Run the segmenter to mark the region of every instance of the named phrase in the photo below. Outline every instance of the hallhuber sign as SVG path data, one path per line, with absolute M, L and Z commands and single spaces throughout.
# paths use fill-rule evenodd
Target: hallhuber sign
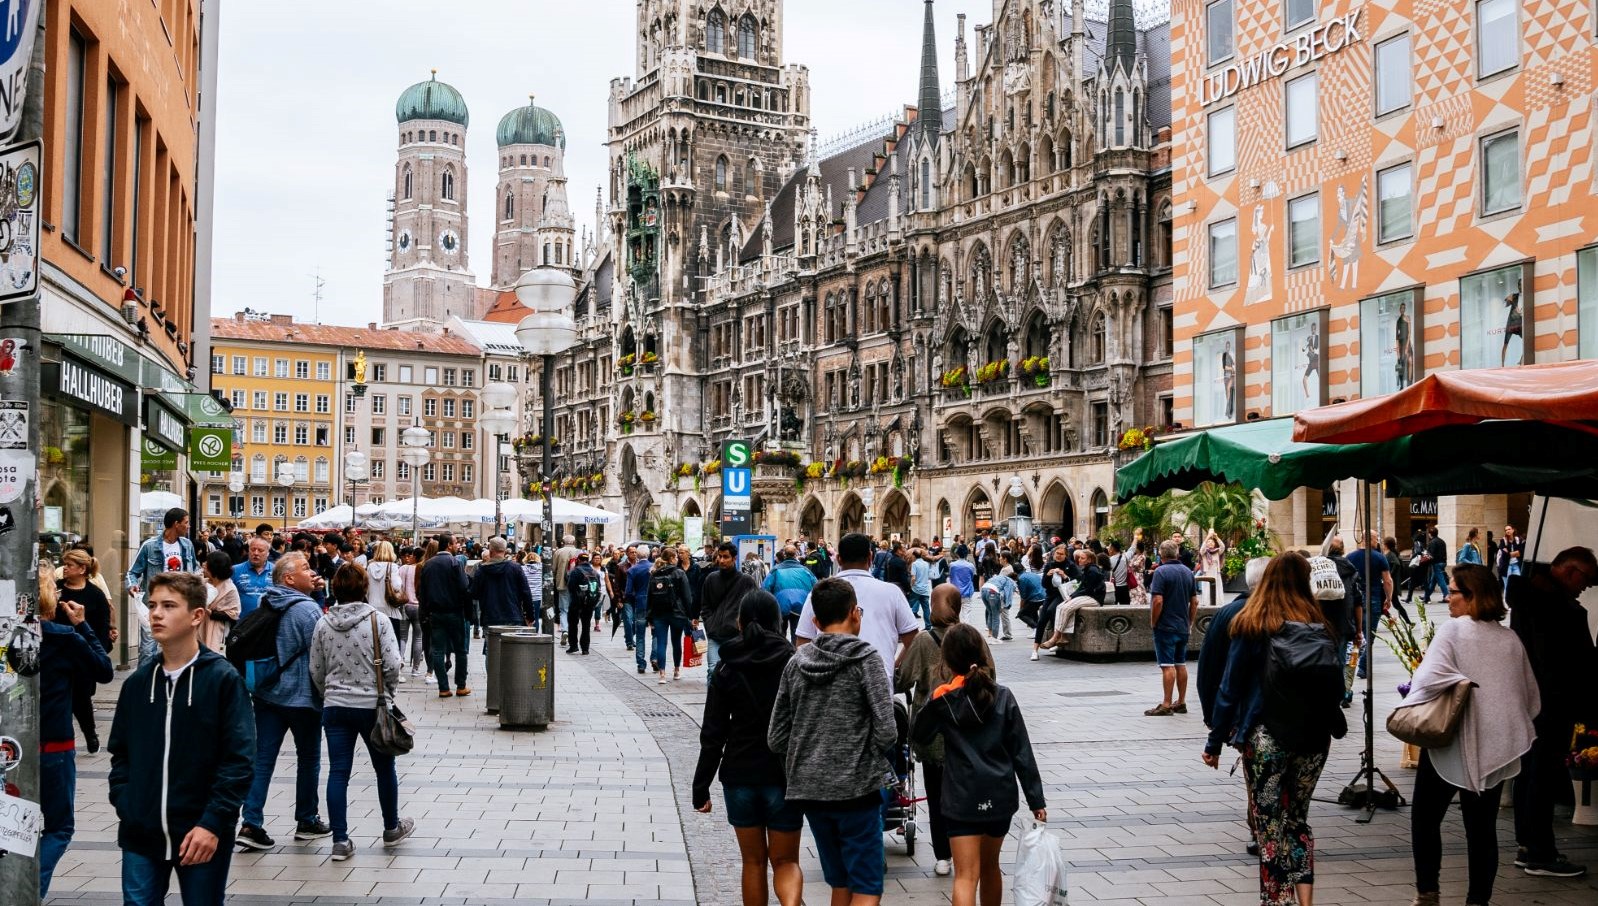
M 1199 103 L 1202 108 L 1222 101 L 1241 91 L 1281 76 L 1288 71 L 1312 63 L 1362 40 L 1358 25 L 1362 9 L 1326 21 L 1245 59 L 1228 64 L 1207 75 L 1199 85 Z

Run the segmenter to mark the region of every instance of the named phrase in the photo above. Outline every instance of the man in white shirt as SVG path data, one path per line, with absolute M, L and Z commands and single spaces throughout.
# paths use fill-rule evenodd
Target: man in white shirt
M 841 570 L 833 577 L 846 580 L 853 586 L 861 613 L 859 637 L 871 644 L 882 659 L 891 686 L 895 664 L 920 630 L 922 624 L 911 610 L 903 591 L 893 584 L 872 578 L 869 571 L 874 548 L 869 537 L 858 532 L 843 536 L 838 546 L 837 556 Z M 815 620 L 811 602 L 807 596 L 796 632 L 796 644 L 802 646 L 813 640 L 820 632 Z

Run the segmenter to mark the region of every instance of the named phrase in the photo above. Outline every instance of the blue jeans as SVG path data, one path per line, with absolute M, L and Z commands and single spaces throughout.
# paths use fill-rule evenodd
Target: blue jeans
M 683 633 L 691 628 L 691 624 L 686 619 L 675 617 L 653 619 L 651 623 L 654 635 L 651 656 L 652 665 L 658 672 L 666 667 L 665 658 L 667 638 L 669 633 L 673 658 L 670 665 L 673 669 L 680 669 L 682 662 L 682 645 Z
M 1431 566 L 1426 577 L 1422 600 L 1429 602 L 1434 588 L 1440 587 L 1443 600 L 1450 595 L 1445 565 L 1440 562 L 1434 562 Z
M 398 785 L 394 756 L 382 753 L 371 746 L 371 734 L 375 721 L 375 709 L 328 706 L 322 712 L 322 724 L 327 741 L 329 764 L 327 791 L 330 823 L 335 841 L 348 840 L 347 800 L 356 740 L 364 741 L 375 772 L 379 802 L 385 831 L 398 828 Z
M 570 602 L 571 598 L 569 589 L 557 591 L 557 614 L 556 627 L 565 627 L 567 622 L 567 617 L 570 607 Z M 550 634 L 558 634 L 559 628 Z
M 646 656 L 646 647 L 649 622 L 647 615 L 647 607 L 635 603 L 629 624 L 632 628 L 632 639 L 634 646 L 636 665 L 641 670 L 647 669 Z
M 75 832 L 75 790 L 76 780 L 75 751 L 45 753 L 39 756 L 40 803 L 43 814 L 44 830 L 38 847 L 41 901 L 46 897 L 55 867 L 67 849 Z
M 981 598 L 984 605 L 986 625 L 991 637 L 997 638 L 1001 637 L 1001 614 L 1005 609 L 1003 595 L 999 592 L 990 588 L 984 588 L 981 593 Z
M 908 603 L 912 613 L 922 619 L 927 630 L 931 630 L 930 596 L 912 593 L 908 597 Z
M 432 664 L 440 693 L 449 690 L 449 671 L 447 666 L 453 658 L 455 688 L 467 688 L 468 635 L 464 616 L 457 614 L 441 613 L 431 615 Z
M 707 650 L 706 654 L 707 680 L 713 675 L 716 668 L 720 661 L 719 652 L 720 643 L 707 635 Z
M 232 852 L 232 846 L 219 846 L 209 862 L 191 866 L 181 866 L 178 860 L 159 860 L 125 850 L 122 854 L 122 882 L 124 906 L 164 906 L 173 870 L 177 873 L 183 906 L 212 906 L 223 903 Z
M 253 781 L 244 803 L 242 819 L 244 824 L 261 828 L 264 820 L 263 812 L 277 759 L 285 736 L 292 732 L 296 751 L 296 822 L 318 819 L 318 787 L 321 745 L 321 714 L 315 708 L 289 708 L 271 704 L 255 699 L 254 710 L 257 742 Z
M 1365 607 L 1365 636 L 1364 643 L 1361 649 L 1357 669 L 1357 678 L 1364 679 L 1367 673 L 1369 652 L 1376 643 L 1376 637 L 1383 620 L 1382 606 L 1379 601 L 1374 607 Z

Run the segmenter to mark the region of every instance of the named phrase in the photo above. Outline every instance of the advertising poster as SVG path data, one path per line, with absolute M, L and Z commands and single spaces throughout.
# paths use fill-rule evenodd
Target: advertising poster
M 1420 303 L 1415 292 L 1403 291 L 1363 300 L 1359 304 L 1361 397 L 1369 397 L 1394 393 L 1407 387 L 1419 378 L 1419 345 L 1422 335 L 1419 323 Z
M 1241 330 L 1229 329 L 1194 337 L 1193 386 L 1195 427 L 1201 427 L 1238 421 L 1241 393 L 1240 382 L 1242 377 Z
M 1522 294 L 1524 271 L 1520 264 L 1461 278 L 1460 328 L 1461 340 L 1461 368 L 1493 368 L 1525 364 L 1530 322 L 1531 300 Z
M 1272 416 L 1292 414 L 1302 409 L 1320 406 L 1324 400 L 1326 353 L 1324 338 L 1325 311 L 1321 310 L 1277 319 L 1271 322 L 1271 364 Z

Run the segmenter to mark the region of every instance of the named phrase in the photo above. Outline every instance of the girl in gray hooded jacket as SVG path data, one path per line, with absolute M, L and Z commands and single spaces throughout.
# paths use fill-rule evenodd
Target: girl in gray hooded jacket
M 327 804 L 334 838 L 332 859 L 340 862 L 353 856 L 353 845 L 349 838 L 347 797 L 356 739 L 364 740 L 375 771 L 384 827 L 384 847 L 393 847 L 414 831 L 414 821 L 398 816 L 398 785 L 394 756 L 377 751 L 370 743 L 378 706 L 377 670 L 382 669 L 386 695 L 399 681 L 402 658 L 391 621 L 376 612 L 368 600 L 368 576 L 361 566 L 347 562 L 336 571 L 330 588 L 334 602 L 316 628 L 310 654 L 310 676 L 323 698 L 322 724 L 328 750 Z M 381 663 L 374 655 L 381 650 Z

